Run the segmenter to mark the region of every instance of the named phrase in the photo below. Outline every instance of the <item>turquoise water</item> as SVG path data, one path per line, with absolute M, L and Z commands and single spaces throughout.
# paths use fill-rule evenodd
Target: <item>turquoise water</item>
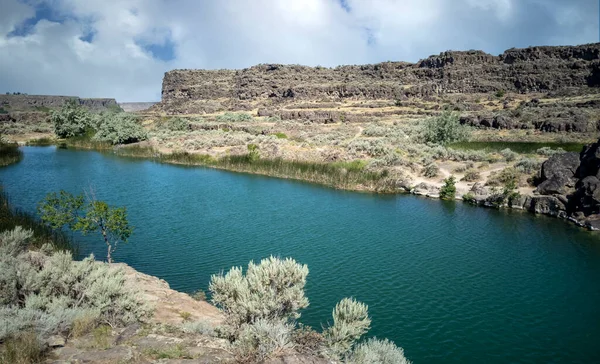
M 148 161 L 120 158 L 95 152 L 60 150 L 49 147 L 26 147 L 22 163 L 0 169 L 0 179 L 16 206 L 32 211 L 47 192 L 64 189 L 77 193 L 91 186 L 99 199 L 127 206 L 131 222 L 137 227 L 130 244 L 119 247 L 115 257 L 141 271 L 167 280 L 173 288 L 189 292 L 206 288 L 211 274 L 271 255 L 290 256 L 309 266 L 307 293 L 312 305 L 303 312 L 302 322 L 318 327 L 330 321 L 331 309 L 343 297 L 352 296 L 367 303 L 373 320 L 371 335 L 390 338 L 405 349 L 407 356 L 416 363 L 455 363 L 476 362 L 497 363 L 592 363 L 600 361 L 600 236 L 555 219 L 518 212 L 498 211 L 409 196 L 385 196 L 338 191 L 304 183 L 206 169 L 156 164 Z M 99 239 L 87 238 L 82 247 L 83 253 L 94 252 L 101 259 L 105 249 Z

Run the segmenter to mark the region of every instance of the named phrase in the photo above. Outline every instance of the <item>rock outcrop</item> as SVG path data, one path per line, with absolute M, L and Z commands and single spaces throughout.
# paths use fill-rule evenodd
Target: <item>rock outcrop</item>
M 510 49 L 497 57 L 480 51 L 446 52 L 425 59 L 415 64 L 403 62 L 390 62 L 368 65 L 342 66 L 334 68 L 310 67 L 295 65 L 263 64 L 240 70 L 174 70 L 166 73 L 163 80 L 162 101 L 152 109 L 159 111 L 176 114 L 212 112 L 219 109 L 232 110 L 246 110 L 252 105 L 278 105 L 301 100 L 323 102 L 329 102 L 341 99 L 358 100 L 401 100 L 411 96 L 422 97 L 452 93 L 482 93 L 504 91 L 523 93 L 557 91 L 596 87 L 600 86 L 600 43 L 577 46 L 555 47 L 534 47 L 523 49 Z
M 555 155 L 543 163 L 540 173 L 540 182 L 534 192 L 538 195 L 533 197 L 529 204 L 528 209 L 535 212 L 565 217 L 591 229 L 600 230 L 600 140 L 586 147 L 581 153 L 567 153 Z
M 81 105 L 91 110 L 98 111 L 119 107 L 115 99 L 107 98 L 83 98 L 68 96 L 33 95 L 0 95 L 0 107 L 10 111 L 42 111 L 48 109 L 55 109 L 59 108 L 67 101 L 74 98 Z

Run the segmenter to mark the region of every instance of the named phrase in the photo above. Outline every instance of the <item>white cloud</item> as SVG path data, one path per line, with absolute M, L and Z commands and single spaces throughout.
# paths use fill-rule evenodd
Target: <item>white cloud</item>
M 64 94 L 88 97 L 114 97 L 121 101 L 159 100 L 163 73 L 174 68 L 239 68 L 261 63 L 291 63 L 329 66 L 397 60 L 414 61 L 448 49 L 465 49 L 478 48 L 495 54 L 513 46 L 525 46 L 537 44 L 580 43 L 596 41 L 598 24 L 596 0 L 521 0 L 346 0 L 350 12 L 343 8 L 339 0 L 231 0 L 209 1 L 179 0 L 48 0 L 55 11 L 65 18 L 60 22 L 41 20 L 24 36 L 8 36 L 25 21 L 35 15 L 34 1 L 0 0 L 0 84 L 5 90 L 44 94 Z M 173 43 L 174 59 L 164 61 L 153 57 L 141 44 L 168 44 Z M 94 35 L 91 44 L 79 39 L 91 31 Z

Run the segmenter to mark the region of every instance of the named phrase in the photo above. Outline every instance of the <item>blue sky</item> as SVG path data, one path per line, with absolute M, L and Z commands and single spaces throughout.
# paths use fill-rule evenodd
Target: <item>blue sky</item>
M 241 68 L 260 63 L 287 63 L 328 66 L 382 62 L 390 60 L 415 61 L 446 50 L 480 49 L 496 55 L 509 48 L 537 45 L 563 45 L 599 42 L 599 0 L 251 0 L 0 0 L 0 84 L 1 92 L 26 92 L 32 94 L 62 94 L 86 97 L 113 97 L 120 101 L 159 101 L 163 72 L 177 68 Z

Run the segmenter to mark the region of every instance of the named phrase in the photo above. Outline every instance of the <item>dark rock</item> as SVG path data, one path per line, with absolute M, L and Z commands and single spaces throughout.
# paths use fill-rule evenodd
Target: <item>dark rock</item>
M 556 176 L 551 178 L 544 181 L 538 185 L 535 191 L 542 195 L 556 195 L 554 194 L 564 195 L 573 192 L 573 181 L 572 179 Z
M 553 196 L 536 196 L 528 198 L 524 204 L 524 208 L 532 212 L 539 214 L 543 214 L 557 216 L 561 213 L 566 216 L 566 206 L 557 198 Z
M 579 171 L 578 176 L 582 179 L 587 176 L 596 175 L 600 169 L 600 140 L 598 143 L 594 143 L 583 150 L 580 156 L 581 162 Z
M 207 101 L 218 101 L 228 105 L 235 105 L 241 100 L 252 102 L 267 100 L 272 104 L 295 102 L 299 100 L 316 101 L 337 101 L 341 99 L 396 100 L 411 97 L 427 98 L 444 94 L 464 94 L 491 93 L 500 90 L 517 93 L 544 92 L 561 92 L 568 89 L 580 89 L 599 84 L 600 66 L 598 59 L 600 43 L 577 46 L 555 47 L 536 47 L 508 50 L 498 57 L 479 51 L 451 51 L 432 56 L 413 64 L 402 62 L 386 62 L 377 64 L 344 66 L 333 68 L 264 64 L 240 70 L 174 70 L 166 73 L 163 82 L 161 102 L 151 109 L 172 114 L 193 111 L 202 113 Z M 583 128 L 583 124 L 560 123 L 547 125 L 548 129 Z M 403 85 L 414 85 L 408 89 Z
M 549 179 L 556 177 L 568 180 L 574 177 L 580 165 L 580 158 L 578 153 L 571 152 L 567 153 L 557 154 L 550 157 L 547 161 L 542 164 L 542 168 L 541 175 L 543 179 Z
M 492 125 L 492 127 L 498 129 L 512 129 L 513 125 L 511 119 L 506 116 L 502 115 L 495 116 Z

